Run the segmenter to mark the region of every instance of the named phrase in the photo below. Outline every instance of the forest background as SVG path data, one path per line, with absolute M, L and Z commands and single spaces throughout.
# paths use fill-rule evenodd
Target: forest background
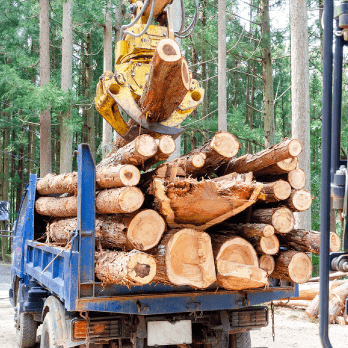
M 114 49 L 121 25 L 129 22 L 131 18 L 128 1 L 116 0 L 70 0 L 66 3 L 62 0 L 48 1 L 49 31 L 49 73 L 47 82 L 40 81 L 40 0 L 2 0 L 0 7 L 0 200 L 11 201 L 11 222 L 15 219 L 19 208 L 23 190 L 31 172 L 40 175 L 40 138 L 44 148 L 51 149 L 50 162 L 50 171 L 54 173 L 62 172 L 62 163 L 67 156 L 72 157 L 71 170 L 77 170 L 77 163 L 72 153 L 81 142 L 89 143 L 98 163 L 111 146 L 113 142 L 103 140 L 103 120 L 94 107 L 95 89 L 105 65 L 104 54 L 114 61 Z M 227 130 L 237 136 L 242 146 L 238 154 L 255 153 L 265 148 L 265 120 L 267 116 L 264 108 L 265 88 L 270 82 L 265 77 L 263 69 L 265 65 L 264 49 L 270 50 L 269 65 L 272 69 L 271 112 L 275 127 L 272 135 L 275 142 L 279 142 L 285 137 L 291 137 L 292 116 L 291 111 L 290 0 L 226 0 L 227 40 Z M 190 38 L 181 40 L 182 50 L 190 67 L 193 76 L 205 90 L 204 102 L 183 123 L 185 131 L 181 137 L 181 154 L 185 153 L 207 141 L 218 129 L 218 61 L 218 0 L 199 0 L 199 23 Z M 311 191 L 315 199 L 312 205 L 312 230 L 319 230 L 320 192 L 322 70 L 322 46 L 323 32 L 320 24 L 323 11 L 323 0 L 307 0 L 309 52 Z M 67 16 L 66 6 L 70 4 L 72 49 L 71 86 L 63 87 L 64 72 L 67 67 L 62 56 L 63 19 Z M 347 88 L 343 88 L 342 156 L 347 158 L 348 130 L 346 101 Z M 40 117 L 45 113 L 50 119 L 49 131 L 40 136 Z M 65 143 L 64 132 L 72 134 L 72 151 L 66 154 L 63 149 Z M 192 1 L 185 0 L 189 22 L 194 10 Z M 112 29 L 112 47 L 106 44 L 106 37 Z M 2 238 L 3 251 L 9 252 L 10 245 Z M 344 73 L 344 86 L 347 86 L 347 77 Z

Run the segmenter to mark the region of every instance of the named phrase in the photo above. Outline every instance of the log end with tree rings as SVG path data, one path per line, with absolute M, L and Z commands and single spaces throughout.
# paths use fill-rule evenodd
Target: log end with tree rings
M 274 255 L 278 253 L 279 249 L 279 241 L 276 235 L 273 235 L 269 237 L 261 237 L 259 245 L 259 251 L 265 254 L 272 255 Z
M 188 64 L 187 65 L 186 59 L 182 59 L 181 65 L 182 81 L 186 89 L 189 90 L 190 88 L 191 81 Z M 201 98 L 201 96 L 199 92 L 197 91 L 192 93 L 192 97 L 195 101 L 199 101 Z
M 148 209 L 142 211 L 135 215 L 128 227 L 127 234 L 127 238 L 130 243 L 139 250 L 148 250 L 156 246 L 159 242 L 166 228 L 165 220 L 154 210 Z
M 171 136 L 167 135 L 163 135 L 157 140 L 158 142 L 158 150 L 163 154 L 168 156 L 174 152 L 176 148 L 176 146 L 175 142 Z
M 289 144 L 288 146 L 288 150 L 289 154 L 293 157 L 297 157 L 301 152 L 302 150 L 302 146 L 300 141 L 296 139 L 292 139 Z
M 291 192 L 291 187 L 289 183 L 283 180 L 279 180 L 275 182 L 273 190 L 275 198 L 279 200 L 284 200 L 288 198 L 290 196 Z
M 296 169 L 298 161 L 298 157 L 294 157 L 290 158 L 283 160 L 279 162 L 277 162 L 277 167 L 285 172 L 288 172 L 293 170 Z
M 305 190 L 298 190 L 294 192 L 293 193 L 290 198 L 291 198 L 290 207 L 295 211 L 303 211 L 307 210 L 311 207 L 312 201 L 312 197 L 309 191 Z
M 158 149 L 155 139 L 151 136 L 147 134 L 143 134 L 135 139 L 135 147 L 138 153 L 146 158 L 149 158 L 155 155 Z
M 171 283 L 178 285 L 186 285 L 201 289 L 207 288 L 216 281 L 216 276 L 214 260 L 212 249 L 211 240 L 208 234 L 204 232 L 200 232 L 192 229 L 183 229 L 173 235 L 166 246 L 165 256 L 166 272 L 167 276 Z
M 193 167 L 196 168 L 201 168 L 203 167 L 205 163 L 205 158 L 201 155 L 205 155 L 200 153 L 192 156 L 191 161 Z
M 340 238 L 338 234 L 334 232 L 330 232 L 330 252 L 336 252 L 340 251 L 341 246 L 341 242 Z
M 263 236 L 268 237 L 272 236 L 273 234 L 274 236 L 275 231 L 274 227 L 272 225 L 268 225 L 266 224 L 263 228 Z
M 263 256 L 262 254 L 259 260 L 259 268 L 265 271 L 269 274 L 273 273 L 275 266 L 275 261 L 273 256 L 264 254 Z
M 289 172 L 288 175 L 288 180 L 293 189 L 299 190 L 303 188 L 305 186 L 306 182 L 306 178 L 305 173 L 302 169 L 298 168 L 294 170 Z
M 293 230 L 295 223 L 294 215 L 293 214 L 291 210 L 285 207 L 281 207 L 281 208 L 276 209 L 272 216 L 272 225 L 274 226 L 275 230 L 281 233 L 287 233 Z
M 226 132 L 220 132 L 222 133 L 217 133 L 212 140 L 210 144 L 211 147 L 220 155 L 227 158 L 233 158 L 238 152 L 240 148 L 240 144 L 236 137 L 230 133 Z
M 165 39 L 160 40 L 156 48 L 157 53 L 161 59 L 162 61 L 169 62 L 174 62 L 180 60 L 182 56 L 181 53 L 180 48 L 176 41 L 169 38 L 165 38 Z

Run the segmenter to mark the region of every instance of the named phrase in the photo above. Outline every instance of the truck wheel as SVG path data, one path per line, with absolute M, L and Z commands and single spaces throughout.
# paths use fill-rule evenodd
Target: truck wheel
M 16 336 L 18 348 L 32 348 L 35 344 L 37 331 L 38 323 L 34 320 L 32 315 L 28 313 L 19 313 L 19 307 L 20 309 L 18 297 L 17 295 L 17 310 L 18 316 L 16 330 Z
M 233 334 L 230 335 L 230 348 L 251 348 L 251 344 L 250 331 L 246 331 L 246 332 L 237 333 Z
M 54 332 L 53 324 L 52 323 L 51 314 L 48 312 L 43 322 L 42 331 L 41 335 L 40 348 L 58 348 L 58 346 L 56 343 Z

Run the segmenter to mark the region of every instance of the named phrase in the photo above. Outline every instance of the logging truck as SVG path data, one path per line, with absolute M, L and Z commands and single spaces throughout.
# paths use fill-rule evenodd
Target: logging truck
M 221 348 L 226 347 L 251 348 L 250 330 L 268 325 L 268 307 L 260 304 L 273 300 L 298 296 L 296 285 L 286 280 L 271 279 L 267 287 L 250 290 L 236 291 L 227 290 L 213 283 L 203 290 L 196 286 L 176 286 L 166 283 L 153 283 L 142 285 L 116 284 L 101 282 L 96 275 L 96 252 L 95 184 L 96 168 L 88 145 L 82 143 L 78 149 L 77 196 L 77 228 L 71 229 L 69 241 L 64 247 L 42 241 L 47 229 L 47 219 L 36 211 L 35 204 L 40 195 L 37 190 L 38 177 L 31 175 L 23 196 L 14 233 L 11 278 L 10 299 L 15 308 L 15 324 L 17 332 L 17 342 L 19 347 L 34 347 L 38 326 L 42 323 L 42 330 L 40 347 L 135 347 L 197 344 Z M 139 268 L 138 278 L 145 277 L 152 271 L 149 265 L 143 269 Z

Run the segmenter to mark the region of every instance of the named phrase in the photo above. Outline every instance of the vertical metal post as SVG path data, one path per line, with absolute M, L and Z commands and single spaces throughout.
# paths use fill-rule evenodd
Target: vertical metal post
M 225 132 L 227 131 L 227 101 L 226 78 L 226 0 L 218 0 L 218 130 Z
M 321 227 L 320 258 L 320 296 L 319 311 L 320 315 L 319 320 L 319 331 L 322 347 L 327 348 L 332 348 L 328 335 L 328 321 L 329 317 L 328 310 L 329 278 L 329 253 L 330 211 L 330 165 L 331 143 L 331 127 L 332 105 L 332 67 L 333 59 L 332 55 L 333 33 L 333 0 L 325 0 L 324 5 L 324 17 L 323 62 L 323 86 L 322 109 L 322 145 L 321 168 Z
M 335 39 L 334 69 L 333 87 L 332 116 L 332 128 L 331 151 L 331 168 L 330 172 L 331 176 L 331 182 L 333 182 L 334 177 L 334 173 L 339 169 L 340 155 L 341 126 L 341 119 L 342 97 L 342 73 L 343 55 L 343 51 L 344 43 L 343 36 L 337 36 L 336 34 Z M 336 29 L 339 31 L 341 30 L 338 26 L 338 20 L 336 20 L 337 25 Z
M 95 241 L 95 166 L 93 157 L 88 144 L 80 144 L 78 148 L 78 190 L 77 213 L 77 224 L 79 232 L 79 279 L 80 283 L 94 283 L 95 276 L 94 267 Z

